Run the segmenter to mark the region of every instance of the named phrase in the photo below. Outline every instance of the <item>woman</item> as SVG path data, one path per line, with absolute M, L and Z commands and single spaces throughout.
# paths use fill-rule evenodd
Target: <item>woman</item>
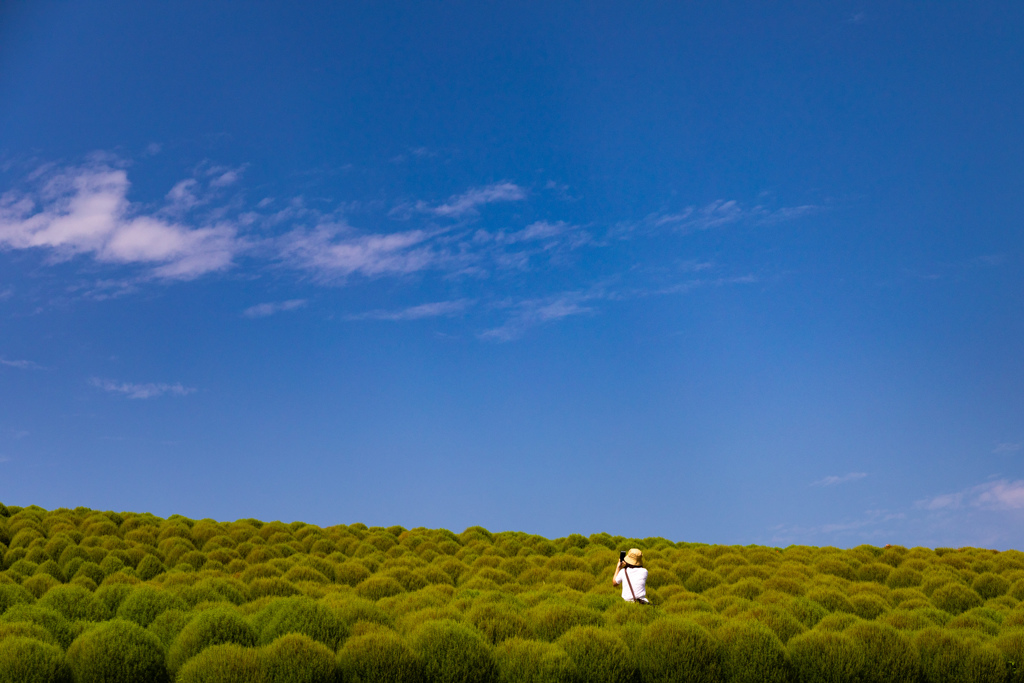
M 623 584 L 622 596 L 624 600 L 644 604 L 650 604 L 646 597 L 646 583 L 648 572 L 643 566 L 643 558 L 642 553 L 639 549 L 633 548 L 626 555 L 625 559 L 617 564 L 613 580 L 613 585 Z

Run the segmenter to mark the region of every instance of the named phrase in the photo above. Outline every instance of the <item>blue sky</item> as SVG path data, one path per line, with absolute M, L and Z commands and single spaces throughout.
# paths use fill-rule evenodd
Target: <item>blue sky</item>
M 1024 129 L 1024 7 L 1017 3 L 505 3 L 147 3 L 5 3 L 0 10 L 0 500 L 8 504 L 102 508 L 228 519 L 250 518 L 526 531 L 552 536 L 599 532 L 720 543 L 1024 546 L 1024 276 Z

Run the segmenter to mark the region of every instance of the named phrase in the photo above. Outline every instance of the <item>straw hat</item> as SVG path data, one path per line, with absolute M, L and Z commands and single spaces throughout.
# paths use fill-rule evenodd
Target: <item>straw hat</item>
M 643 558 L 641 550 L 634 548 L 629 550 L 625 558 L 626 563 L 632 566 L 643 566 Z

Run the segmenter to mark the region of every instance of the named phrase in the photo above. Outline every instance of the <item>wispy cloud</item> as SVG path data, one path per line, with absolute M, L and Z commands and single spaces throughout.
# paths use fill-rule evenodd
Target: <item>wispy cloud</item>
M 196 392 L 195 388 L 183 386 L 179 383 L 172 384 L 160 383 L 138 383 L 118 382 L 113 380 L 97 378 L 91 378 L 91 384 L 96 387 L 105 391 L 124 395 L 131 399 L 146 399 L 159 397 L 164 395 L 183 396 Z
M 312 271 L 325 278 L 342 278 L 355 274 L 371 276 L 406 274 L 426 269 L 437 262 L 439 257 L 435 250 L 424 244 L 432 235 L 424 230 L 417 230 L 386 234 L 352 235 L 350 230 L 327 224 L 311 230 L 297 229 L 283 236 L 279 242 L 281 257 L 286 261 L 300 268 Z
M 33 191 L 7 193 L 0 198 L 0 250 L 40 249 L 48 252 L 53 260 L 65 260 L 85 254 L 102 263 L 146 265 L 155 277 L 171 279 L 192 279 L 205 273 L 227 269 L 241 248 L 236 228 L 228 223 L 194 227 L 144 213 L 126 199 L 130 184 L 125 170 L 99 163 L 52 173 L 44 170 L 36 179 L 37 185 Z M 191 187 L 180 183 L 171 191 L 170 202 L 190 202 L 194 197 Z
M 965 508 L 976 508 L 997 511 L 1019 510 L 1024 509 L 1024 480 L 1011 481 L 1006 479 L 997 479 L 957 492 L 939 495 L 929 499 L 918 501 L 917 506 L 927 510 L 955 510 Z
M 427 303 L 396 310 L 378 310 L 347 316 L 347 320 L 374 320 L 397 321 L 407 321 L 439 317 L 451 317 L 461 314 L 467 310 L 474 302 L 469 299 L 453 300 Z
M 868 474 L 861 472 L 851 472 L 844 475 L 835 475 L 827 476 L 819 480 L 812 482 L 811 486 L 820 487 L 828 487 L 860 480 L 865 478 Z
M 267 302 L 258 304 L 245 309 L 242 314 L 244 317 L 255 318 L 267 317 L 277 313 L 295 310 L 304 307 L 307 303 L 307 299 L 294 299 L 280 302 Z
M 477 335 L 481 339 L 504 342 L 519 338 L 530 328 L 569 317 L 592 313 L 595 309 L 585 304 L 601 296 L 595 293 L 565 292 L 554 296 L 537 299 L 529 299 L 511 305 L 512 313 L 502 325 L 483 331 Z
M 11 360 L 0 357 L 0 365 L 25 370 L 36 370 L 45 369 L 44 367 L 30 360 Z
M 662 230 L 671 230 L 686 233 L 707 230 L 732 224 L 749 223 L 762 225 L 779 223 L 800 218 L 820 211 L 821 207 L 814 205 L 804 205 L 776 208 L 758 205 L 747 208 L 735 200 L 717 200 L 700 207 L 691 206 L 680 211 L 655 213 L 649 215 L 639 223 L 621 223 L 612 233 L 620 237 L 639 232 L 648 232 Z
M 458 218 L 476 214 L 479 207 L 490 203 L 501 202 L 519 201 L 525 199 L 527 194 L 525 189 L 511 182 L 506 181 L 472 189 L 462 194 L 451 197 L 446 203 L 434 207 L 422 202 L 417 203 L 416 208 L 421 211 L 441 217 Z
M 998 443 L 992 452 L 995 454 L 1002 454 L 1015 453 L 1020 451 L 1024 448 L 1024 444 L 1018 442 L 1014 443 Z

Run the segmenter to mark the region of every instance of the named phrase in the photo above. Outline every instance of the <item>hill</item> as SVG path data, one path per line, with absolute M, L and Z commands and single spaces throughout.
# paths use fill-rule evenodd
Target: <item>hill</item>
M 218 521 L 77 509 L 0 506 L 0 683 L 7 681 L 536 681 L 1024 681 L 1024 553 L 970 548 L 789 547 L 729 546 L 577 534 L 558 539 L 472 527 L 458 534 L 442 529 L 341 525 L 323 528 L 299 522 Z M 649 572 L 648 589 L 654 608 L 625 603 L 610 582 L 619 549 L 642 548 Z

